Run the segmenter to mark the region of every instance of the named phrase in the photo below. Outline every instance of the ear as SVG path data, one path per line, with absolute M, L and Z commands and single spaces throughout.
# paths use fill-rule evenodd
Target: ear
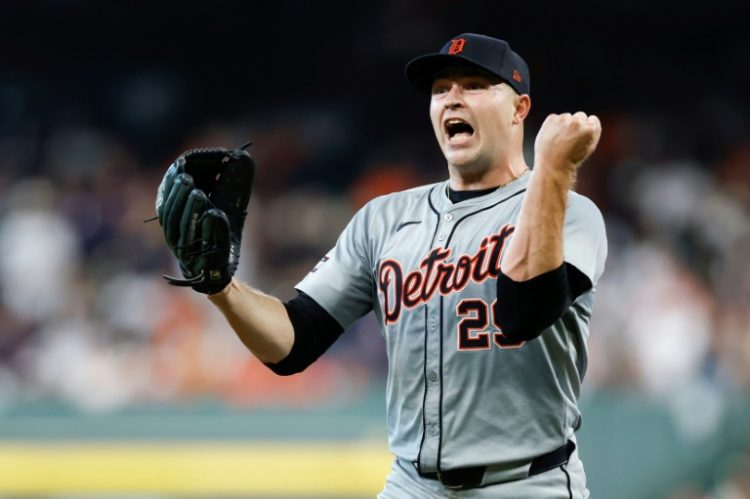
M 520 124 L 524 121 L 530 110 L 531 106 L 531 102 L 530 98 L 528 94 L 523 94 L 516 97 L 515 106 L 515 111 L 513 117 L 513 124 Z

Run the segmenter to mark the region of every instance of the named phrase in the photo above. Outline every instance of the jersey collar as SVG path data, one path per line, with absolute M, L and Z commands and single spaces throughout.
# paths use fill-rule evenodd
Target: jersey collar
M 435 209 L 442 213 L 457 211 L 462 211 L 466 208 L 473 209 L 491 205 L 517 193 L 526 189 L 531 175 L 530 170 L 509 183 L 485 195 L 465 200 L 455 204 L 448 198 L 448 192 L 449 180 L 437 184 L 430 194 L 430 198 Z

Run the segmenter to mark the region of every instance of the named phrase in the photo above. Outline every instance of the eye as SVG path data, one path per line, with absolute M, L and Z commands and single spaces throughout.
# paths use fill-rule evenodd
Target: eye
M 486 88 L 487 85 L 485 83 L 478 80 L 472 80 L 474 81 L 469 81 L 466 85 L 466 89 L 469 90 L 480 90 Z
M 441 82 L 436 82 L 432 87 L 432 94 L 435 95 L 443 94 L 448 92 L 450 87 L 446 84 Z

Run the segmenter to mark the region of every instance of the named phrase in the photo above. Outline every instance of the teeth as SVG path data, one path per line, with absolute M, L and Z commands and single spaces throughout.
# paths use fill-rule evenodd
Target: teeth
M 447 120 L 446 119 L 444 127 L 447 134 L 451 138 L 457 134 L 462 133 L 467 133 L 472 136 L 474 128 L 462 119 L 458 118 L 451 118 Z

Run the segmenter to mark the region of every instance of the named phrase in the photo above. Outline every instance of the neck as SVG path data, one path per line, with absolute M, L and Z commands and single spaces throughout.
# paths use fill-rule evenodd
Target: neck
M 516 179 L 529 169 L 522 158 L 520 161 L 505 164 L 492 168 L 476 170 L 471 170 L 465 167 L 456 167 L 449 164 L 449 171 L 450 185 L 451 189 L 458 191 L 467 190 L 479 190 L 503 186 L 511 182 Z

